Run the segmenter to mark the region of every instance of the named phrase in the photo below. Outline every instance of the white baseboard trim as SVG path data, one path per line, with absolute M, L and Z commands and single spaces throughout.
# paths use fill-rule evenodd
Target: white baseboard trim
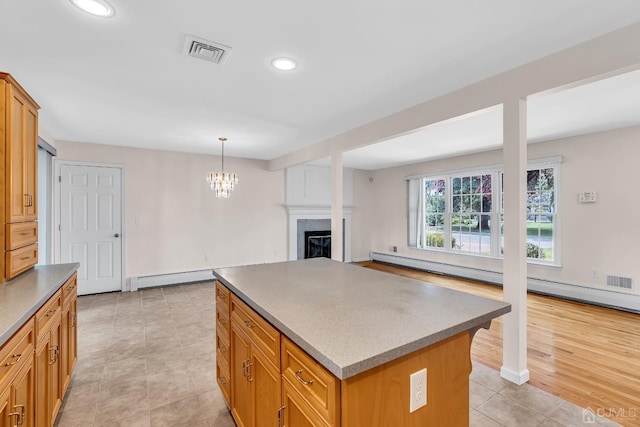
M 640 313 L 640 295 L 582 286 L 559 282 L 528 278 L 528 290 L 532 292 L 564 298 L 606 307 L 619 309 L 636 313 Z M 426 271 L 485 282 L 502 286 L 503 276 L 501 272 L 490 271 L 449 264 L 433 262 L 399 255 L 372 251 L 370 255 L 371 260 L 404 266 Z
M 215 279 L 212 272 L 212 268 L 207 270 L 203 270 L 155 275 L 131 277 L 130 280 L 130 288 L 132 292 L 144 288 L 164 286 L 189 283 L 197 282 L 210 281 Z
M 516 372 L 509 369 L 503 366 L 500 372 L 501 377 L 517 385 L 521 385 L 527 382 L 530 378 L 530 374 L 528 368 L 520 372 Z
M 364 257 L 362 258 L 355 258 L 350 262 L 354 263 L 370 261 L 370 258 L 368 257 Z

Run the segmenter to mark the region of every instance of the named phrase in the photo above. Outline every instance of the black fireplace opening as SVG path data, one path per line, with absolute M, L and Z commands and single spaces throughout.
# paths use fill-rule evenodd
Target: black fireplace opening
M 326 230 L 324 231 L 305 231 L 304 234 L 305 249 L 304 254 L 305 259 L 309 258 L 322 257 L 331 258 L 331 230 Z

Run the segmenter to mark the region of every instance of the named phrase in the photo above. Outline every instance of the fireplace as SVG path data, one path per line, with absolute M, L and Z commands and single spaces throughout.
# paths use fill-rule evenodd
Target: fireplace
M 324 230 L 322 231 L 304 231 L 304 240 L 305 244 L 304 249 L 304 259 L 319 257 L 331 258 L 331 230 Z

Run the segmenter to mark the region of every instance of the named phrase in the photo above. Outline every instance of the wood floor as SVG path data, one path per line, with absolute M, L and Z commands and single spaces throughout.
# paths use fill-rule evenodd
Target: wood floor
M 588 408 L 625 426 L 640 426 L 640 315 L 529 293 L 527 298 L 528 316 L 528 366 L 530 373 L 530 384 L 584 408 Z M 361 265 L 378 270 L 385 271 L 450 288 L 498 300 L 502 300 L 502 287 L 478 283 L 375 262 L 368 262 Z M 479 330 L 473 341 L 471 353 L 472 359 L 499 371 L 502 364 L 502 318 L 494 319 L 490 330 Z

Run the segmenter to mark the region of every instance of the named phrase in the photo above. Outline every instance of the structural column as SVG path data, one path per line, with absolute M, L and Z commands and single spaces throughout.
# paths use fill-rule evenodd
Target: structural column
M 343 262 L 343 159 L 342 152 L 337 152 L 332 155 L 331 162 L 331 259 Z
M 503 120 L 504 208 L 503 298 L 512 305 L 512 311 L 504 316 L 503 339 L 503 365 L 501 369 L 501 377 L 517 384 L 522 384 L 529 380 L 529 372 L 527 366 L 527 270 L 526 247 L 526 188 L 527 166 L 527 105 L 525 99 L 511 99 L 503 104 Z

